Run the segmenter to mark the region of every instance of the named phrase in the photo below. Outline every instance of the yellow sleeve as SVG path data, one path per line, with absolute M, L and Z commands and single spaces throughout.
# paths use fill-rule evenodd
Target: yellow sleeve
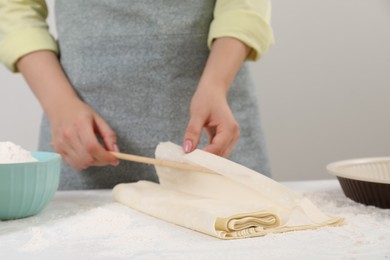
M 58 51 L 57 43 L 48 30 L 48 26 L 45 20 L 46 20 L 48 13 L 47 7 L 44 0 L 0 0 L 0 63 L 2 63 L 9 69 L 14 72 L 17 72 L 16 63 L 18 59 L 27 54 L 39 50 L 50 50 L 57 53 Z
M 274 39 L 272 29 L 270 25 L 270 20 L 271 8 L 269 0 L 217 0 L 214 12 L 214 18 L 211 24 L 208 39 L 208 46 L 210 48 L 214 39 L 221 37 L 232 37 L 236 38 L 244 43 L 252 49 L 247 58 L 249 60 L 258 60 L 270 47 L 274 43 Z

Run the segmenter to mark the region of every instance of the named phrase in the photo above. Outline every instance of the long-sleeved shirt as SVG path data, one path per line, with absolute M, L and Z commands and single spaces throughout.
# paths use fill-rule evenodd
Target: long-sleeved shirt
M 45 0 L 0 0 L 0 62 L 12 71 L 17 72 L 16 62 L 23 56 L 29 53 L 40 50 L 49 50 L 58 53 L 58 47 L 55 39 L 49 32 L 46 20 L 48 13 L 47 6 Z M 269 0 L 217 0 L 214 11 L 214 18 L 210 25 L 208 40 L 208 45 L 210 48 L 214 39 L 221 37 L 233 37 L 241 41 L 251 48 L 251 52 L 248 56 L 248 60 L 257 60 L 267 51 L 274 41 L 273 34 L 270 24 L 270 5 Z

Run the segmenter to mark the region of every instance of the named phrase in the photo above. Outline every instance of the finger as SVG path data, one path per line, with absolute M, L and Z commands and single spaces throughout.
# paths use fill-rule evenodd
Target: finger
M 103 140 L 104 143 L 107 149 L 111 151 L 118 152 L 119 152 L 119 149 L 117 145 L 117 139 L 116 134 L 103 118 L 97 114 L 95 114 L 95 124 L 96 130 Z M 110 154 L 109 154 L 111 162 L 110 164 L 116 166 L 119 164 L 119 160 Z M 103 165 L 99 162 L 95 163 L 96 166 L 101 166 Z
M 231 143 L 228 144 L 227 149 L 226 147 L 224 154 L 223 152 L 222 157 L 227 158 L 230 156 L 235 145 L 239 139 L 240 135 L 240 132 L 238 128 L 238 131 L 234 133 L 232 140 L 231 139 Z
M 189 121 L 185 132 L 183 146 L 184 152 L 188 153 L 193 151 L 198 145 L 202 130 L 205 121 L 202 117 L 198 116 L 191 116 Z
M 232 140 L 232 141 L 226 148 L 222 155 L 222 157 L 227 158 L 231 155 L 233 148 L 236 143 L 236 141 Z
M 86 155 L 80 156 L 80 153 L 76 151 L 71 151 L 71 152 L 66 154 L 63 157 L 66 162 L 74 168 L 78 170 L 82 170 L 85 169 L 94 164 L 95 160 L 94 158 L 89 155 Z
M 68 154 L 72 159 L 78 166 L 75 168 L 80 169 L 85 169 L 95 164 L 96 160 L 92 155 L 88 153 L 87 149 L 84 147 L 82 138 L 79 133 L 80 133 L 80 129 L 78 129 L 77 136 L 77 142 L 75 141 L 72 146 L 73 148 L 73 153 Z
M 117 165 L 119 162 L 115 157 L 105 150 L 105 149 L 98 141 L 95 133 L 92 127 L 89 122 L 83 122 L 79 129 L 78 133 L 82 144 L 85 150 L 89 155 L 95 159 L 94 165 L 100 166 L 109 164 L 113 165 Z
M 52 145 L 57 153 L 61 154 L 62 157 L 68 164 L 77 169 L 81 169 L 86 168 L 87 164 L 86 164 L 84 159 L 85 155 L 84 156 L 80 147 L 78 135 L 74 129 L 69 128 L 61 131 L 52 143 Z
M 108 150 L 112 151 L 119 152 L 119 150 L 117 144 L 117 139 L 116 134 L 112 129 L 101 116 L 97 115 L 95 115 L 96 130 L 98 133 L 102 138 L 105 145 Z
M 216 134 L 216 128 L 214 127 L 206 127 L 206 133 L 208 140 L 209 145 L 211 142 L 212 144 L 212 140 Z
M 217 128 L 217 132 L 216 134 L 212 139 L 211 143 L 204 148 L 203 150 L 223 157 L 228 157 L 230 154 L 236 142 L 238 141 L 240 132 L 239 131 L 239 127 L 237 123 L 231 125 L 228 130 L 218 130 Z
M 211 143 L 202 149 L 207 152 L 208 152 L 221 156 L 224 154 L 227 149 L 227 145 L 231 142 L 231 136 L 229 133 L 225 132 L 220 132 L 222 133 L 219 133 L 213 138 Z

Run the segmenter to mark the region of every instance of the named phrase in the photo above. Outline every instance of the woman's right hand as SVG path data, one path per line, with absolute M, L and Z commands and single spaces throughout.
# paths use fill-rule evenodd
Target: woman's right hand
M 77 169 L 84 169 L 90 166 L 116 165 L 120 162 L 106 150 L 114 151 L 118 151 L 116 144 L 116 137 L 115 133 L 105 121 L 102 117 L 86 104 L 82 102 L 74 90 L 66 76 L 55 53 L 45 50 L 30 53 L 22 57 L 17 63 L 17 67 L 25 78 L 28 84 L 40 103 L 51 124 L 52 138 L 52 144 L 55 149 L 67 163 Z M 101 137 L 105 145 L 99 143 L 97 136 Z
M 51 126 L 52 140 L 51 144 L 55 148 L 56 152 L 60 154 L 65 162 L 79 170 L 87 168 L 90 166 L 102 166 L 110 164 L 115 166 L 120 162 L 106 150 L 114 151 L 118 151 L 116 143 L 116 134 L 101 116 L 89 106 L 77 98 L 73 98 L 62 105 L 58 106 L 54 113 L 51 113 L 49 119 Z M 107 150 L 99 142 L 97 136 L 102 139 Z

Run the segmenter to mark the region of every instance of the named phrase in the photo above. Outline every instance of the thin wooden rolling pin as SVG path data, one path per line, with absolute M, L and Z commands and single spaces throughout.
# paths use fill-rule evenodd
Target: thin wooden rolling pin
M 129 154 L 114 152 L 109 152 L 118 159 L 125 160 L 142 163 L 155 165 L 163 167 L 166 167 L 178 169 L 182 170 L 193 171 L 209 173 L 215 173 L 211 170 L 197 165 L 193 165 L 171 161 L 164 160 L 146 157 Z

